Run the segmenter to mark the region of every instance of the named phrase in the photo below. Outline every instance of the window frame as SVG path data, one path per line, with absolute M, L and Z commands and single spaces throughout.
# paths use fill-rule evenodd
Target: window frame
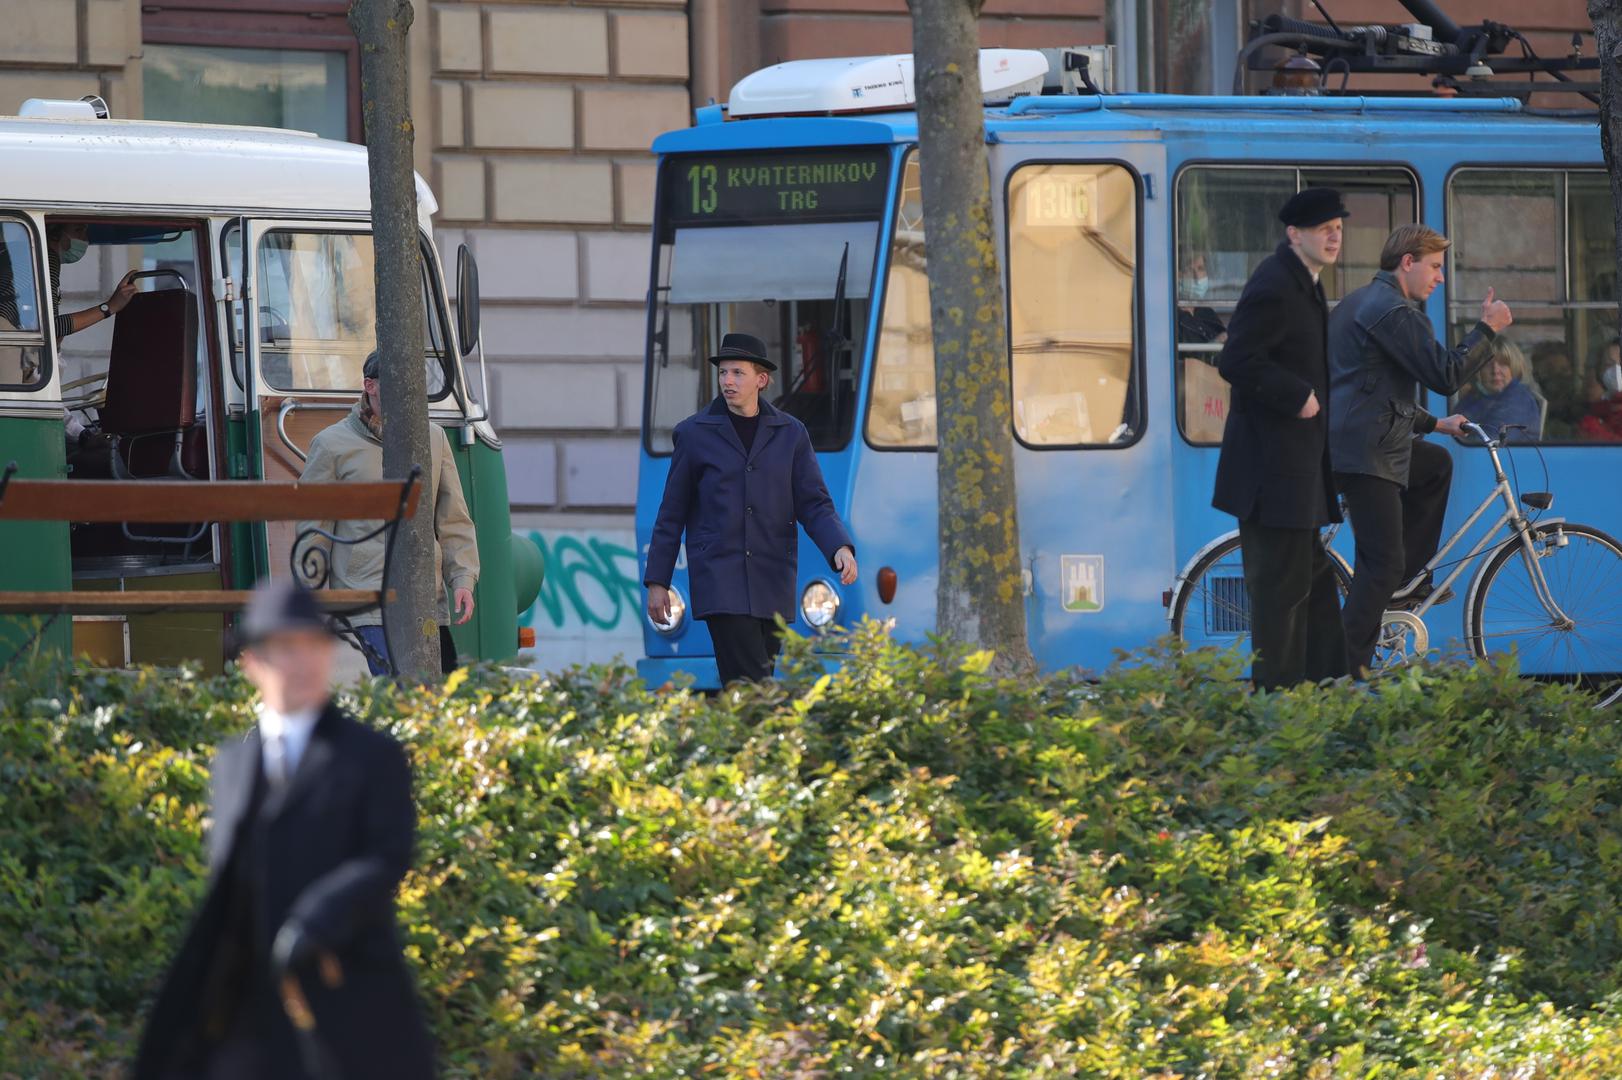
M 49 271 L 46 263 L 43 234 L 32 216 L 14 208 L 0 208 L 0 222 L 16 222 L 22 225 L 29 242 L 36 308 L 39 313 L 40 327 L 37 334 L 42 363 L 39 381 L 30 385 L 0 383 L 0 403 L 33 402 L 49 391 L 56 379 L 57 346 L 54 333 L 56 313 L 54 301 L 49 294 Z M 7 340 L 24 347 L 34 344 L 34 331 L 7 332 Z
M 1301 191 L 1299 174 L 1304 171 L 1345 169 L 1366 172 L 1392 170 L 1404 173 L 1412 180 L 1416 221 L 1423 223 L 1426 192 L 1423 175 L 1411 162 L 1391 160 L 1369 162 L 1349 159 L 1331 159 L 1307 161 L 1268 159 L 1199 158 L 1186 160 L 1176 168 L 1171 187 L 1171 255 L 1173 270 L 1168 312 L 1171 328 L 1172 352 L 1170 370 L 1172 381 L 1172 403 L 1175 427 L 1184 445 L 1199 450 L 1220 449 L 1221 442 L 1196 442 L 1190 439 L 1184 423 L 1181 396 L 1182 388 L 1178 361 L 1180 342 L 1176 341 L 1177 286 L 1176 277 L 1179 266 L 1183 220 L 1180 212 L 1182 183 L 1186 174 L 1194 168 L 1249 169 L 1290 169 L 1297 173 L 1297 191 Z M 1331 313 L 1341 300 L 1330 300 L 1328 306 Z
M 1448 171 L 1443 187 L 1443 225 L 1449 228 L 1453 217 L 1453 192 L 1456 178 L 1463 172 L 1530 173 L 1555 173 L 1567 176 L 1576 171 L 1608 176 L 1604 163 L 1580 162 L 1523 162 L 1467 161 L 1454 164 Z M 1562 290 L 1569 296 L 1571 283 L 1570 244 L 1570 183 L 1564 188 L 1564 201 L 1561 207 L 1561 224 L 1564 255 L 1560 269 Z M 1453 333 L 1454 287 L 1454 261 L 1457 248 L 1456 243 L 1448 249 L 1443 301 L 1445 328 L 1450 341 Z M 1578 447 L 1583 448 L 1622 447 L 1622 443 L 1612 443 L 1598 440 L 1540 439 L 1511 445 L 1542 448 Z M 1600 301 L 1572 301 L 1568 299 L 1557 304 L 1529 304 L 1541 308 L 1557 308 L 1562 311 L 1617 311 L 1617 304 Z M 1453 437 L 1455 445 L 1486 449 L 1472 439 Z M 1443 398 L 1451 409 L 1455 396 Z M 1580 358 L 1572 356 L 1575 365 Z M 1468 299 L 1456 303 L 1469 303 Z
M 365 144 L 361 93 L 360 46 L 346 22 L 349 0 L 162 0 L 142 5 L 141 24 L 142 44 L 337 52 L 345 54 L 346 140 Z
M 646 313 L 643 334 L 643 386 L 640 443 L 642 454 L 653 459 L 669 459 L 675 451 L 658 449 L 651 444 L 655 403 L 654 368 L 654 338 L 658 328 L 661 285 L 659 279 L 661 249 L 666 243 L 664 236 L 668 226 L 672 244 L 677 230 L 669 224 L 666 208 L 667 179 L 684 159 L 701 153 L 718 156 L 759 154 L 778 150 L 786 153 L 876 149 L 886 152 L 887 193 L 895 192 L 897 159 L 892 144 L 856 142 L 802 145 L 729 148 L 723 151 L 683 150 L 669 152 L 657 158 L 653 221 L 650 228 L 651 249 L 649 262 Z M 816 451 L 817 455 L 848 453 L 857 442 L 858 430 L 865 444 L 868 397 L 860 390 L 862 380 L 868 380 L 867 361 L 872 356 L 882 301 L 883 274 L 887 274 L 895 200 L 891 196 L 871 223 L 876 233 L 863 342 L 864 355 L 855 357 L 857 381 L 850 432 L 839 447 Z M 852 223 L 867 223 L 867 218 L 847 218 Z M 698 412 L 708 407 L 700 402 Z
M 436 274 L 430 272 L 430 258 L 434 248 L 431 239 L 419 228 L 417 232 L 426 317 L 434 313 L 439 319 L 442 329 L 442 352 L 439 359 L 445 382 L 440 392 L 426 397 L 430 406 L 444 401 L 456 392 L 460 357 L 451 343 L 453 335 L 446 298 L 439 289 Z M 262 288 L 262 276 L 258 264 L 263 243 L 270 236 L 277 233 L 330 236 L 365 237 L 376 245 L 375 234 L 369 221 L 364 229 L 326 228 L 310 228 L 299 222 L 279 222 L 273 219 L 257 219 L 266 224 L 257 236 L 261 246 L 250 253 L 255 262 L 255 288 Z M 258 355 L 263 343 L 256 341 L 253 347 L 256 361 L 253 366 L 255 394 L 262 396 L 360 395 L 362 387 L 343 388 L 277 387 L 266 379 Z M 430 354 L 426 340 L 423 352 L 425 360 Z M 236 378 L 235 364 L 233 360 L 228 365 Z M 374 342 L 378 319 L 374 310 Z M 230 232 L 229 224 L 222 232 L 222 237 Z M 336 227 L 340 222 L 326 223 Z
M 1113 157 L 1061 158 L 1041 157 L 1019 160 L 1007 171 L 1002 184 L 1003 248 L 1004 327 L 1010 399 L 1009 431 L 1018 446 L 1035 452 L 1070 451 L 1119 451 L 1131 448 L 1143 440 L 1150 426 L 1145 364 L 1145 294 L 1142 271 L 1144 254 L 1146 191 L 1143 176 L 1132 162 Z M 1019 432 L 1016 418 L 1013 365 L 1011 284 L 1012 266 L 1012 216 L 1009 211 L 1012 185 L 1015 176 L 1026 167 L 1056 165 L 1120 167 L 1134 183 L 1134 219 L 1133 330 L 1131 376 L 1127 396 L 1129 403 L 1135 396 L 1139 424 L 1131 439 L 1117 443 L 1036 444 L 1028 442 Z

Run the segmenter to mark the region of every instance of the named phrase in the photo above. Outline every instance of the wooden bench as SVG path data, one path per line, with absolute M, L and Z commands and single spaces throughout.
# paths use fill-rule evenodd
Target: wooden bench
M 340 537 L 316 527 L 301 531 L 291 548 L 289 572 L 311 586 L 319 603 L 343 633 L 354 636 L 347 617 L 386 606 L 394 597 L 394 590 L 328 589 L 332 557 L 327 547 L 319 543 L 351 545 L 383 537 L 385 544 L 384 579 L 387 583 L 398 525 L 416 513 L 421 492 L 420 467 L 405 481 L 321 483 L 238 481 L 132 481 L 14 479 L 17 466 L 12 462 L 0 477 L 0 521 L 54 521 L 95 524 L 138 522 L 144 524 L 377 521 L 382 524 L 358 537 Z M 244 590 L 205 589 L 156 591 L 0 591 L 0 614 L 150 614 L 164 612 L 240 612 L 251 594 Z

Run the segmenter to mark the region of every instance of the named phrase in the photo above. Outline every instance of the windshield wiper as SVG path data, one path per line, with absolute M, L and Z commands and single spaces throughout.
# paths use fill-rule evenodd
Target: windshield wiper
M 829 359 L 838 354 L 849 350 L 853 342 L 843 333 L 847 304 L 846 292 L 849 250 L 849 243 L 845 242 L 837 276 L 830 327 L 825 336 L 825 341 Z

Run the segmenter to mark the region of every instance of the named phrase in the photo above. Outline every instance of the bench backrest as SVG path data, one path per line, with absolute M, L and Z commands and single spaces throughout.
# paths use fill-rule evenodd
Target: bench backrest
M 95 523 L 153 523 L 392 520 L 400 507 L 401 482 L 285 483 L 249 481 L 178 482 L 172 481 L 59 481 L 12 479 L 0 499 L 0 520 L 61 521 Z M 402 517 L 414 517 L 420 497 L 421 484 L 413 485 Z

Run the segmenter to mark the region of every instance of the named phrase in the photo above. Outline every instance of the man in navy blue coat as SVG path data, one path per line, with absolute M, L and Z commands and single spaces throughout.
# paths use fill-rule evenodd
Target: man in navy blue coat
M 661 505 L 652 534 L 645 575 L 648 615 L 659 625 L 670 622 L 669 584 L 685 531 L 693 616 L 706 622 L 714 645 L 721 684 L 771 676 L 779 648 L 775 617 L 794 621 L 798 531 L 801 524 L 846 586 L 856 583 L 858 570 L 854 546 L 833 505 L 804 424 L 760 399 L 775 369 L 761 340 L 748 334 L 727 334 L 711 362 L 717 366 L 721 394 L 707 409 L 684 420 L 674 430 L 674 451 Z

